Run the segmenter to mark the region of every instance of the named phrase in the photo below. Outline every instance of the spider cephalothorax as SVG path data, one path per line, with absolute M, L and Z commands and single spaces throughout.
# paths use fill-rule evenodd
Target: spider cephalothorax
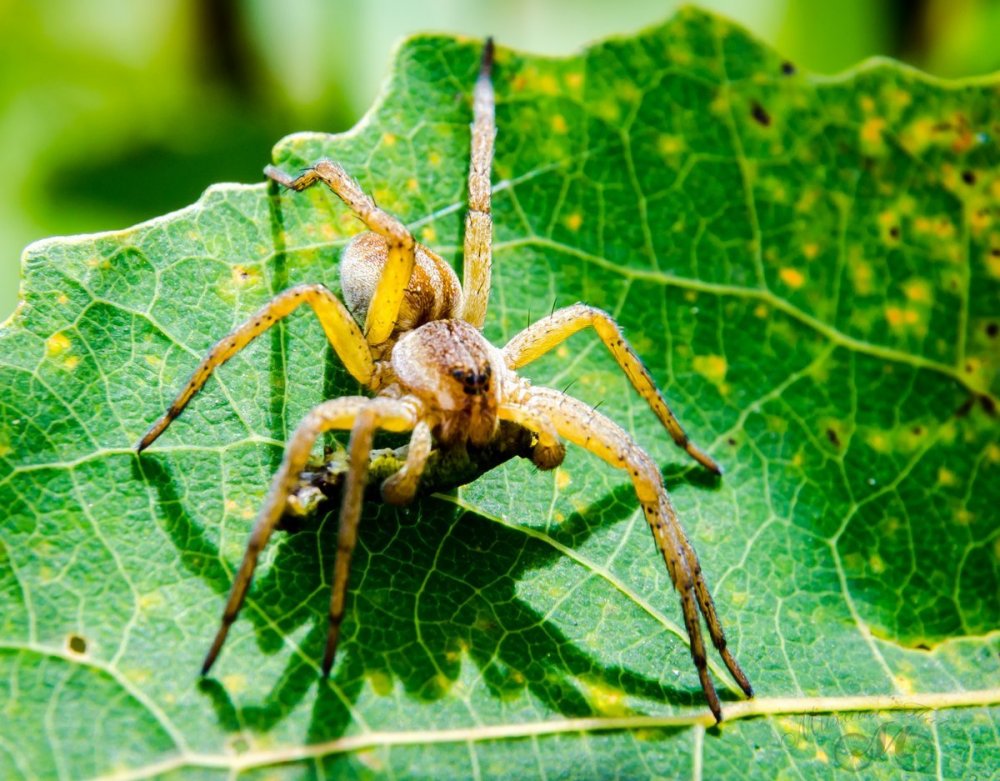
M 217 633 L 203 664 L 203 675 L 209 671 L 244 600 L 259 556 L 298 488 L 315 442 L 326 430 L 350 430 L 323 673 L 330 673 L 338 641 L 348 578 L 375 431 L 411 432 L 403 466 L 381 482 L 382 498 L 395 504 L 413 500 L 432 452 L 446 454 L 495 445 L 503 426 L 531 435 L 526 453 L 539 468 L 550 469 L 562 462 L 567 439 L 627 472 L 680 598 L 693 659 L 711 711 L 721 721 L 721 707 L 708 671 L 701 622 L 703 616 L 714 646 L 746 695 L 753 695 L 750 684 L 730 651 L 694 550 L 686 538 L 665 489 L 657 465 L 622 428 L 592 408 L 560 391 L 531 385 L 516 372 L 583 328 L 593 327 L 635 389 L 642 395 L 678 446 L 706 468 L 721 474 L 715 462 L 689 441 L 651 377 L 609 314 L 580 303 L 557 311 L 527 327 L 499 349 L 481 335 L 491 288 L 491 172 L 495 131 L 491 41 L 486 44 L 475 89 L 462 283 L 439 255 L 417 244 L 405 226 L 380 208 L 339 165 L 324 159 L 296 179 L 268 166 L 269 178 L 296 191 L 323 181 L 371 229 L 350 242 L 341 263 L 341 284 L 346 305 L 322 285 L 301 285 L 284 291 L 211 349 L 175 401 L 136 445 L 141 452 L 177 417 L 214 370 L 275 323 L 305 303 L 312 307 L 333 347 L 351 375 L 375 395 L 333 398 L 312 409 L 293 434 L 266 500 L 256 520 Z

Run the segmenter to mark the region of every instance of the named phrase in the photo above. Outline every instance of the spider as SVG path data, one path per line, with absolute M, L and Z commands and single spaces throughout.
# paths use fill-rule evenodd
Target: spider
M 264 174 L 296 192 L 324 182 L 370 230 L 353 238 L 340 259 L 343 302 L 321 284 L 302 284 L 281 293 L 210 349 L 180 394 L 135 446 L 139 453 L 153 443 L 203 386 L 213 371 L 265 331 L 303 305 L 310 305 L 346 370 L 374 395 L 328 399 L 311 410 L 293 434 L 263 506 L 259 511 L 215 637 L 201 669 L 207 676 L 245 599 L 260 554 L 279 524 L 319 436 L 330 430 L 350 430 L 322 675 L 330 675 L 344 615 L 348 578 L 375 431 L 410 432 L 403 467 L 380 483 L 381 497 L 399 505 L 413 500 L 432 449 L 447 453 L 496 444 L 501 428 L 524 430 L 530 434 L 529 458 L 541 470 L 553 469 L 563 461 L 567 439 L 628 473 L 680 600 L 692 657 L 709 706 L 717 722 L 723 719 L 719 700 L 708 670 L 700 617 L 724 663 L 747 697 L 753 694 L 750 683 L 727 647 L 725 635 L 695 553 L 681 527 L 655 462 L 622 428 L 590 406 L 560 391 L 532 385 L 516 372 L 582 329 L 592 327 L 636 390 L 645 399 L 676 444 L 706 469 L 721 475 L 720 467 L 688 439 L 652 378 L 610 314 L 580 303 L 556 311 L 522 330 L 500 349 L 482 336 L 490 289 L 492 253 L 491 174 L 496 128 L 492 79 L 493 43 L 486 40 L 474 89 L 462 284 L 443 258 L 416 242 L 403 223 L 377 206 L 340 164 L 324 159 L 294 178 L 269 165 Z

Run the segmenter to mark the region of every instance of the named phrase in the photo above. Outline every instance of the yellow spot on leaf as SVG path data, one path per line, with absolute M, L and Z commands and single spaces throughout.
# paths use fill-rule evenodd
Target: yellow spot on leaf
M 432 151 L 427 158 L 429 164 L 433 167 L 439 167 L 443 160 L 440 152 Z
M 694 370 L 705 378 L 714 385 L 721 386 L 724 382 L 728 367 L 726 359 L 722 356 L 718 355 L 704 355 L 694 357 L 692 362 Z
M 866 437 L 866 441 L 869 446 L 870 447 L 877 452 L 882 453 L 888 452 L 890 448 L 890 443 L 887 437 L 882 432 L 872 432 Z
M 815 243 L 807 243 L 803 248 L 803 253 L 805 257 L 809 260 L 813 259 L 818 256 L 819 250 L 819 246 Z
M 79 363 L 80 360 L 78 356 L 73 355 L 68 357 L 63 363 L 63 366 L 66 370 L 71 371 L 75 369 Z
M 886 567 L 884 560 L 876 554 L 873 554 L 869 560 L 870 569 L 875 574 L 881 574 L 885 571 Z
M 46 341 L 46 347 L 47 353 L 51 356 L 58 356 L 70 348 L 71 344 L 70 340 L 64 333 L 60 332 L 53 335 Z
M 779 277 L 784 284 L 794 289 L 798 289 L 802 287 L 805 282 L 805 277 L 800 270 L 791 267 L 784 267 L 779 272 Z
M 244 692 L 247 687 L 247 679 L 245 675 L 241 674 L 231 674 L 222 677 L 223 684 L 229 694 L 238 694 Z
M 869 113 L 873 112 L 875 109 L 875 103 L 872 97 L 866 95 L 861 97 L 859 102 L 860 106 L 864 112 Z
M 69 301 L 68 295 L 67 297 L 65 293 L 60 293 L 56 300 L 61 305 L 66 305 Z
M 753 311 L 754 316 L 758 318 L 763 319 L 767 317 L 769 313 L 769 308 L 764 304 L 758 304 Z
M 393 689 L 392 681 L 391 677 L 381 670 L 375 670 L 367 676 L 372 689 L 378 696 L 387 696 L 391 694 Z
M 953 486 L 957 483 L 957 479 L 955 473 L 945 467 L 941 467 L 938 471 L 938 481 L 941 486 Z
M 8 443 L 0 441 L 0 458 L 5 457 L 13 453 L 13 450 Z
M 582 216 L 578 213 L 574 213 L 567 216 L 564 221 L 566 227 L 573 231 L 578 231 L 582 224 Z
M 428 225 L 421 229 L 421 241 L 426 244 L 432 244 L 437 238 L 436 230 L 432 226 Z
M 1000 445 L 991 442 L 986 449 L 986 455 L 988 459 L 994 463 L 1000 463 Z
M 940 217 L 933 223 L 933 231 L 939 238 L 946 239 L 952 238 L 955 234 L 955 226 L 951 221 L 944 217 Z
M 406 185 L 409 191 L 413 192 L 419 189 L 419 182 L 416 178 L 412 178 L 412 177 L 407 180 Z
M 954 516 L 955 522 L 963 526 L 967 526 L 971 524 L 975 516 L 966 508 L 963 507 L 956 510 Z
M 657 143 L 658 151 L 663 155 L 673 155 L 682 152 L 685 148 L 684 140 L 677 136 L 664 134 L 659 137 Z
M 911 308 L 904 308 L 896 306 L 888 306 L 885 311 L 886 319 L 890 326 L 897 328 L 919 324 L 920 318 L 918 312 Z
M 624 692 L 603 682 L 594 682 L 582 680 L 581 685 L 584 690 L 584 695 L 594 708 L 597 713 L 604 716 L 617 717 L 628 715 L 628 709 L 626 704 Z
M 233 284 L 237 287 L 247 287 L 259 285 L 261 281 L 261 274 L 258 268 L 239 265 L 234 265 L 231 270 L 232 280 Z
M 560 114 L 556 114 L 551 117 L 550 123 L 553 131 L 558 134 L 563 134 L 567 133 L 568 129 L 567 123 L 564 117 Z
M 930 284 L 924 279 L 915 278 L 908 281 L 903 287 L 904 294 L 910 301 L 927 304 L 932 303 L 932 290 Z
M 583 77 L 581 73 L 577 72 L 573 72 L 566 74 L 565 79 L 567 86 L 574 90 L 577 90 L 581 88 L 583 84 Z
M 863 143 L 869 145 L 878 145 L 882 143 L 882 133 L 887 121 L 881 118 L 873 117 L 865 121 L 861 128 L 860 135 Z
M 556 95 L 559 91 L 559 86 L 554 76 L 550 74 L 545 74 L 538 79 L 537 85 L 537 89 L 544 94 L 551 95 Z
M 561 467 L 556 468 L 555 480 L 557 489 L 561 491 L 568 487 L 571 483 L 571 477 L 567 470 Z
M 865 296 L 870 295 L 873 290 L 873 270 L 871 265 L 867 262 L 859 258 L 853 258 L 850 267 L 855 290 L 858 295 Z
M 894 678 L 896 686 L 899 690 L 901 692 L 905 694 L 913 694 L 915 688 L 912 679 L 906 676 L 900 675 L 896 675 Z
M 394 134 L 389 132 L 385 132 L 382 136 L 382 142 L 387 146 L 393 146 L 397 143 L 397 138 Z

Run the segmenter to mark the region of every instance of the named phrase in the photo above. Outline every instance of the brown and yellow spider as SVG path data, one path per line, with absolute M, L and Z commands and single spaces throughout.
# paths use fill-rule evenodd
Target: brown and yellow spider
M 431 452 L 485 446 L 496 440 L 502 421 L 532 432 L 530 459 L 541 469 L 551 469 L 563 462 L 565 438 L 629 473 L 652 533 L 679 595 L 693 659 L 712 714 L 721 721 L 721 707 L 708 670 L 699 612 L 704 616 L 711 640 L 743 692 L 752 697 L 752 686 L 727 647 L 724 633 L 696 555 L 682 530 L 656 464 L 622 428 L 589 406 L 561 392 L 532 385 L 515 372 L 583 328 L 593 327 L 635 389 L 643 396 L 675 442 L 704 467 L 720 475 L 719 465 L 690 442 L 649 374 L 609 314 L 581 303 L 561 309 L 527 327 L 499 350 L 481 335 L 490 291 L 492 242 L 491 173 L 495 134 L 492 41 L 487 41 L 475 86 L 462 285 L 448 263 L 429 249 L 417 244 L 402 222 L 380 209 L 340 165 L 324 159 L 295 179 L 270 166 L 264 171 L 272 180 L 297 191 L 323 181 L 371 229 L 351 241 L 341 259 L 341 286 L 346 305 L 321 284 L 298 285 L 278 295 L 209 351 L 181 393 L 136 445 L 140 452 L 152 444 L 204 384 L 212 372 L 262 333 L 305 303 L 312 307 L 331 344 L 351 375 L 375 395 L 330 399 L 313 408 L 293 434 L 265 502 L 258 515 L 216 635 L 202 667 L 203 676 L 210 670 L 244 601 L 261 551 L 278 525 L 320 434 L 335 429 L 350 430 L 323 673 L 329 675 L 337 648 L 374 431 L 411 432 L 403 468 L 382 482 L 381 495 L 391 503 L 412 501 Z

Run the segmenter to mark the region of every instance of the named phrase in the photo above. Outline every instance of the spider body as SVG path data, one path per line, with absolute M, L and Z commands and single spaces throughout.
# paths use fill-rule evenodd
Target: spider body
M 677 445 L 708 470 L 722 474 L 717 464 L 690 442 L 651 377 L 613 319 L 603 311 L 580 303 L 561 309 L 527 327 L 499 349 L 481 335 L 490 288 L 491 258 L 490 174 L 495 132 L 492 82 L 492 43 L 487 41 L 474 94 L 472 136 L 462 283 L 447 263 L 429 249 L 418 244 L 400 221 L 380 209 L 339 165 L 324 159 L 295 179 L 270 166 L 265 171 L 273 181 L 297 191 L 322 181 L 370 228 L 345 249 L 341 265 L 341 285 L 346 305 L 322 285 L 301 285 L 284 291 L 211 349 L 179 395 L 136 446 L 142 452 L 178 416 L 216 368 L 268 328 L 303 305 L 310 305 L 347 371 L 374 395 L 334 398 L 317 405 L 296 428 L 254 526 L 213 643 L 202 666 L 203 675 L 211 668 L 243 603 L 260 555 L 298 487 L 314 444 L 326 430 L 350 430 L 331 595 L 328 636 L 321 669 L 326 676 L 332 668 L 343 618 L 349 571 L 376 430 L 410 433 L 403 466 L 381 482 L 382 499 L 399 505 L 414 499 L 431 452 L 460 453 L 466 447 L 487 448 L 497 443 L 501 426 L 531 435 L 527 455 L 542 470 L 562 463 L 567 439 L 627 472 L 680 599 L 692 657 L 710 707 L 717 721 L 722 719 L 721 706 L 708 671 L 701 621 L 705 621 L 710 639 L 743 692 L 752 696 L 750 683 L 727 647 L 725 635 L 695 553 L 683 531 L 665 489 L 657 464 L 622 428 L 596 410 L 560 391 L 533 385 L 516 372 L 584 328 L 592 328 Z

